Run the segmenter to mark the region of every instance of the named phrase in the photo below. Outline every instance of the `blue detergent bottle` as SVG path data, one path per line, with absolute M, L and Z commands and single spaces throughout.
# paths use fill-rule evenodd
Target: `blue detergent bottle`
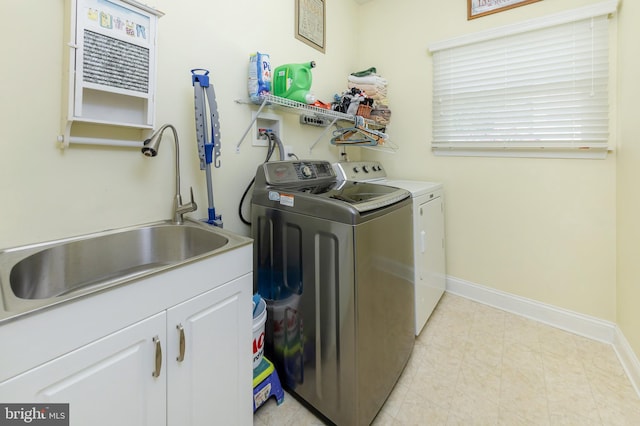
M 295 64 L 287 64 L 279 66 L 273 72 L 272 90 L 274 95 L 302 103 L 309 104 L 313 104 L 316 100 L 315 96 L 310 91 L 312 80 L 312 76 L 311 69 L 315 67 L 315 61 L 305 62 L 307 63 Z

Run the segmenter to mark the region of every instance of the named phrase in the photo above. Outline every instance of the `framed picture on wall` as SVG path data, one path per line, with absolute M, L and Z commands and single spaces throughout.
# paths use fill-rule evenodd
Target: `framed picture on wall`
M 325 21 L 326 13 L 326 0 L 295 0 L 295 38 L 324 53 L 325 52 L 326 32 L 326 25 Z
M 467 20 L 473 19 L 506 10 L 525 5 L 537 2 L 542 0 L 467 0 L 468 4 L 467 10 L 468 12 Z

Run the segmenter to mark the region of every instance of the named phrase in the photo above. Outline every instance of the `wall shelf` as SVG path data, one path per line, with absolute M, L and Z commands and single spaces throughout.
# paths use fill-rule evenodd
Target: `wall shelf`
M 352 124 L 356 123 L 359 117 L 349 114 L 305 104 L 288 99 L 268 94 L 260 96 L 263 100 L 255 114 L 253 119 L 241 137 L 236 146 L 236 152 L 239 153 L 241 145 L 252 128 L 254 123 L 262 110 L 266 107 L 274 107 L 279 108 L 285 111 L 298 114 L 302 116 L 312 116 L 317 118 L 324 122 L 328 122 L 325 129 L 313 143 L 310 147 L 310 153 L 315 146 L 329 131 L 335 125 L 339 122 L 347 122 Z M 365 128 L 383 128 L 373 120 L 363 119 Z M 259 105 L 248 100 L 235 100 L 240 104 Z M 360 145 L 352 145 L 361 147 L 381 149 L 380 146 L 372 147 Z M 395 151 L 394 146 L 382 149 Z

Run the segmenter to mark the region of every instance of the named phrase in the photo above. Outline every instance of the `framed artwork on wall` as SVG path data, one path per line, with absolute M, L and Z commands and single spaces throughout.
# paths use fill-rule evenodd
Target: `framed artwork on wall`
M 325 20 L 326 14 L 326 0 L 295 0 L 295 37 L 299 40 L 316 49 L 323 53 L 325 52 L 326 34 L 326 24 Z
M 467 0 L 468 4 L 467 11 L 467 20 L 473 19 L 506 10 L 525 5 L 537 2 L 542 0 Z

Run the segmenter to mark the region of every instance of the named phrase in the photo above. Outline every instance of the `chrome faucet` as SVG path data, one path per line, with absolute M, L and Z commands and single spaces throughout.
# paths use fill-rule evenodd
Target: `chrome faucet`
M 143 142 L 142 153 L 148 157 L 155 157 L 158 153 L 160 141 L 164 131 L 168 128 L 172 129 L 175 146 L 175 194 L 173 203 L 174 211 L 173 222 L 176 224 L 183 224 L 183 215 L 186 213 L 195 211 L 197 209 L 197 205 L 194 201 L 192 186 L 190 189 L 190 195 L 191 201 L 186 204 L 182 204 L 182 198 L 180 192 L 180 173 L 179 150 L 179 142 L 177 132 L 174 126 L 170 124 L 165 124 L 159 129 L 148 139 Z

